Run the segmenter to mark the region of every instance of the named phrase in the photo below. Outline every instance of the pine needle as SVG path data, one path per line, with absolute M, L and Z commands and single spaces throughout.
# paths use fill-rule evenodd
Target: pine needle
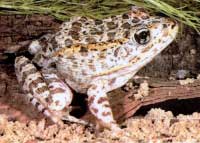
M 129 10 L 132 5 L 140 6 L 149 10 L 152 12 L 157 12 L 162 13 L 179 21 L 194 28 L 198 33 L 200 30 L 200 0 L 179 0 L 181 1 L 173 0 L 0 0 L 0 14 L 48 14 L 53 16 L 60 20 L 64 21 L 69 18 L 73 16 L 88 16 L 93 18 L 102 19 L 102 18 L 123 13 Z

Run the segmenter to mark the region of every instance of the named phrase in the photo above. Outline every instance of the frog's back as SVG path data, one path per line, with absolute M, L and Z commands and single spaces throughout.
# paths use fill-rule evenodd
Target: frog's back
M 58 45 L 57 47 L 60 48 L 66 47 L 70 48 L 72 46 L 70 45 L 85 44 L 93 44 L 97 43 L 108 42 L 124 38 L 130 38 L 130 29 L 131 29 L 138 24 L 142 22 L 142 20 L 150 18 L 148 14 L 142 11 L 131 11 L 121 15 L 113 16 L 110 17 L 102 20 L 87 18 L 88 17 L 75 17 L 64 23 L 62 25 L 59 32 L 55 35 L 55 40 Z

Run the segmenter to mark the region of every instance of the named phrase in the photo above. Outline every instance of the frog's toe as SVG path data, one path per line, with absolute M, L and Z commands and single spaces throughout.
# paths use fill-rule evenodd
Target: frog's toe
M 88 122 L 83 120 L 82 120 L 70 115 L 64 115 L 62 118 L 63 121 L 68 121 L 69 122 L 81 124 L 82 125 L 91 126 L 93 125 Z

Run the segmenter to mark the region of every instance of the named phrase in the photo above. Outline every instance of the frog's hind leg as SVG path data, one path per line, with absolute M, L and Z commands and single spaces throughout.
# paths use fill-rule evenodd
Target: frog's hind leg
M 87 95 L 88 93 L 88 100 L 89 108 L 91 112 L 98 120 L 100 124 L 104 127 L 110 128 L 111 130 L 115 131 L 119 131 L 121 130 L 118 126 L 113 116 L 109 102 L 107 96 L 106 92 L 107 92 L 105 88 L 107 86 L 107 82 L 103 80 L 97 80 L 99 81 L 95 81 L 88 90 Z
M 18 81 L 22 87 L 23 91 L 28 95 L 26 96 L 30 99 L 29 101 L 35 106 L 43 113 L 47 116 L 52 119 L 52 121 L 57 123 L 61 123 L 67 112 L 69 110 L 68 107 L 71 102 L 72 98 L 72 94 L 70 90 L 56 75 L 57 74 L 53 74 L 45 73 L 41 74 L 31 62 L 26 58 L 22 56 L 16 58 L 15 63 L 15 69 Z M 69 115 L 68 120 L 68 121 L 72 122 L 76 122 L 81 123 L 77 121 L 79 120 L 72 120 Z
M 60 120 L 56 117 L 51 115 L 51 113 L 49 110 L 48 105 L 48 101 L 50 101 L 50 92 L 46 83 L 43 79 L 42 75 L 40 73 L 30 61 L 26 58 L 22 56 L 15 58 L 15 70 L 18 81 L 24 92 L 27 96 L 25 97 L 28 98 L 30 102 L 40 110 L 47 116 L 50 116 L 51 119 L 55 122 L 60 122 Z

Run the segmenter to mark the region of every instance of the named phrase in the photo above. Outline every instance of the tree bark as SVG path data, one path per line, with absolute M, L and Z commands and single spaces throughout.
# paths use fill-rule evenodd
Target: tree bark
M 58 30 L 58 28 L 61 22 L 50 16 L 40 15 L 0 15 L 0 53 L 7 52 L 15 52 L 19 50 L 26 48 L 29 43 L 30 40 L 36 39 L 40 37 L 42 35 L 49 33 L 53 33 Z

